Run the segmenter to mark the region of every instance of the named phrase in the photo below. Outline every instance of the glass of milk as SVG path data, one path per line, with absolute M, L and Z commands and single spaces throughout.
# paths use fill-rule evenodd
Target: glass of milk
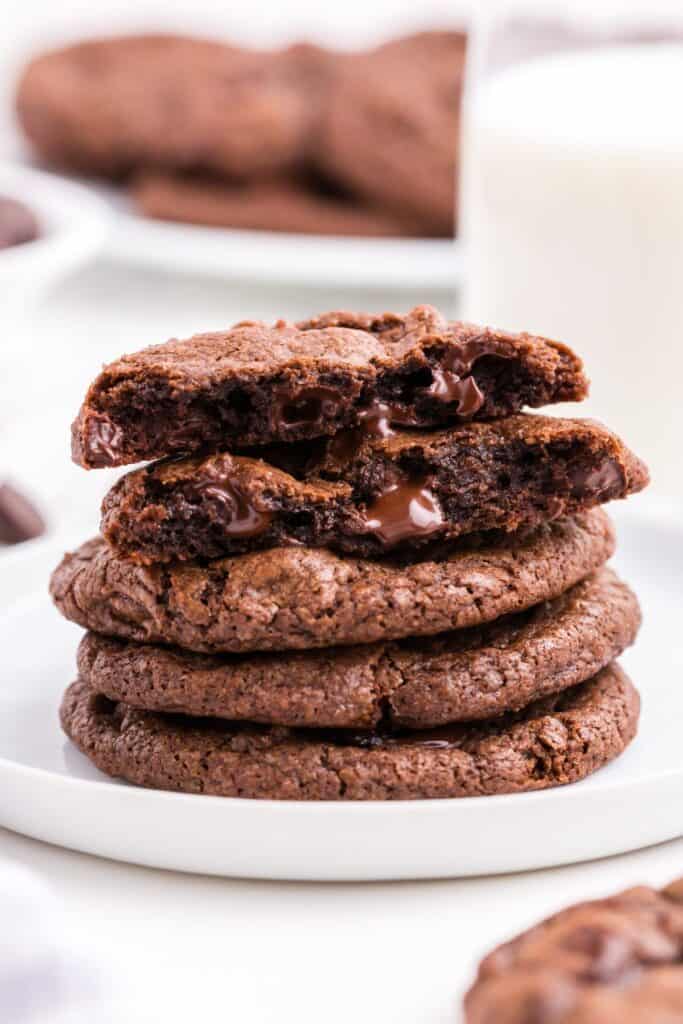
M 468 263 L 463 315 L 469 319 L 564 339 L 583 356 L 592 382 L 591 399 L 568 414 L 595 415 L 623 436 L 650 465 L 655 491 L 683 497 L 683 114 L 683 9 L 678 19 L 650 4 L 640 10 L 624 3 L 618 16 L 578 9 L 549 15 L 549 5 L 507 4 L 485 24 L 475 27 L 464 116 L 464 164 L 461 197 L 461 219 Z

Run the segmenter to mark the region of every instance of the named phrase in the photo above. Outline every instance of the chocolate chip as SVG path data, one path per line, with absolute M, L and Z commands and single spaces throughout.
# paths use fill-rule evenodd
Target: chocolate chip
M 45 524 L 40 514 L 27 498 L 7 483 L 2 483 L 0 487 L 0 543 L 9 544 L 15 544 L 38 537 L 45 532 Z

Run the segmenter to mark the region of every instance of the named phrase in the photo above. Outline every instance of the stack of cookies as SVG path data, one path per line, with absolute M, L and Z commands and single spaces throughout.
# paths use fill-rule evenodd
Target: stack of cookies
M 559 342 L 445 321 L 432 307 L 418 307 L 405 316 L 331 313 L 298 324 L 245 321 L 228 330 L 149 348 L 106 366 L 89 390 L 73 428 L 73 458 L 87 469 L 157 460 L 123 475 L 103 501 L 102 534 L 65 557 L 52 577 L 52 595 L 62 615 L 88 629 L 78 652 L 78 679 L 66 690 L 61 724 L 77 746 L 104 772 L 145 786 L 198 793 L 276 799 L 393 799 L 470 796 L 533 790 L 578 780 L 617 756 L 637 732 L 639 695 L 614 660 L 634 641 L 641 620 L 636 597 L 605 564 L 615 549 L 613 529 L 600 505 L 644 488 L 648 471 L 620 440 L 597 422 L 539 416 L 520 409 L 583 399 L 588 387 L 579 358 Z

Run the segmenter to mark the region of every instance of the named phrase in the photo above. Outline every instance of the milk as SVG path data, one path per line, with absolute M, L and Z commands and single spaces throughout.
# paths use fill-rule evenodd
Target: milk
M 618 432 L 650 463 L 654 488 L 663 493 L 683 494 L 683 293 L 683 44 L 652 44 L 611 47 L 539 58 L 496 74 L 470 91 L 465 116 L 462 216 L 468 261 L 464 314 L 465 318 L 566 339 L 584 358 L 593 383 L 590 402 L 571 409 L 572 414 L 597 416 Z

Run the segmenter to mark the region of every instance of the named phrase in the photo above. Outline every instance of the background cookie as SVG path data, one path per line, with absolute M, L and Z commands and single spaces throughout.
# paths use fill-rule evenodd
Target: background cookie
M 555 1024 L 589 1024 L 612 1021 L 622 1024 L 666 1024 L 683 1019 L 683 971 L 680 953 L 683 942 L 683 884 L 681 880 L 660 891 L 643 886 L 630 889 L 609 898 L 575 905 L 551 917 L 490 953 L 480 964 L 477 980 L 465 998 L 465 1024 L 521 1024 L 530 1020 Z
M 555 600 L 486 626 L 425 639 L 290 654 L 213 657 L 150 645 L 114 640 L 89 632 L 82 640 L 78 655 L 78 674 L 92 691 L 139 709 L 293 726 L 363 728 L 394 726 L 427 728 L 457 721 L 480 719 L 523 707 L 534 700 L 587 680 L 614 659 L 634 640 L 641 619 L 635 595 L 609 570 L 602 570 Z
M 364 237 L 383 237 L 414 236 L 420 234 L 421 227 L 414 218 L 402 217 L 397 213 L 352 201 L 340 195 L 324 191 L 311 182 L 282 179 L 241 183 L 221 181 L 215 178 L 182 176 L 161 172 L 147 172 L 138 176 L 129 189 L 134 202 L 144 215 L 157 219 L 220 227 L 324 235 Z
M 558 520 L 523 534 L 469 537 L 412 565 L 396 559 L 373 561 L 338 556 L 324 549 L 278 548 L 214 562 L 206 566 L 144 567 L 117 557 L 101 539 L 92 540 L 64 558 L 51 577 L 51 593 L 63 616 L 101 634 L 152 643 L 166 643 L 201 652 L 303 649 L 438 633 L 483 623 L 556 597 L 601 566 L 614 552 L 614 532 L 606 515 L 599 509 L 571 519 Z
M 622 671 L 614 664 L 587 683 L 490 723 L 451 726 L 424 734 L 412 733 L 391 739 L 372 734 L 358 735 L 235 725 L 217 720 L 200 720 L 136 711 L 94 693 L 80 680 L 67 689 L 61 708 L 62 725 L 70 739 L 104 772 L 150 788 L 249 798 L 314 800 L 380 800 L 479 796 L 536 790 L 577 781 L 618 755 L 635 735 L 639 711 L 638 695 Z
M 315 48 L 296 48 L 278 53 L 258 53 L 207 40 L 168 35 L 143 35 L 87 41 L 36 57 L 26 69 L 18 86 L 17 110 L 24 131 L 40 155 L 49 162 L 82 171 L 117 177 L 141 167 L 208 170 L 237 177 L 279 172 L 301 163 L 319 115 L 317 103 L 321 90 L 312 86 L 311 78 L 322 65 Z
M 456 172 L 466 37 L 458 32 L 426 32 L 391 43 L 340 68 L 333 85 L 317 151 L 319 164 L 332 178 L 340 180 L 362 196 L 420 218 L 427 233 L 453 235 L 455 227 Z

